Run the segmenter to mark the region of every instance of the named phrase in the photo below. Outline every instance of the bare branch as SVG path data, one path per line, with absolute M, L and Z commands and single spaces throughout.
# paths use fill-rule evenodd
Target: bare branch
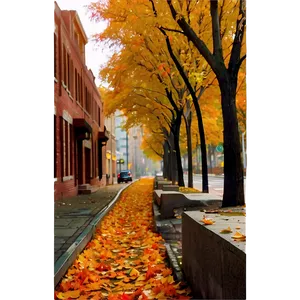
M 219 17 L 218 12 L 218 1 L 214 0 L 210 0 L 210 9 L 212 21 L 212 27 L 213 47 L 213 54 L 219 59 L 223 60 L 223 54 L 221 41 Z
M 152 5 L 152 9 L 155 17 L 157 17 L 157 13 L 154 2 L 152 1 L 154 0 L 148 0 L 150 1 Z
M 244 34 L 246 22 L 246 15 L 245 0 L 240 0 L 239 13 L 240 18 L 237 19 L 236 26 L 236 30 L 232 48 L 230 59 L 228 67 L 229 72 L 234 76 L 237 76 L 237 74 L 239 70 L 240 64 L 238 64 L 241 60 L 240 56 L 242 44 L 242 42 Z
M 172 3 L 172 0 L 167 0 L 167 3 L 170 9 L 173 18 L 184 32 L 188 39 L 189 40 L 193 42 L 195 46 L 208 63 L 217 74 L 219 73 L 219 69 L 215 60 L 212 54 L 209 50 L 205 43 L 201 40 L 187 23 L 184 18 L 183 16 L 179 15 L 178 14 L 174 7 Z
M 242 55 L 242 59 L 241 57 L 240 59 L 237 65 L 238 65 L 237 68 L 239 69 L 242 63 L 246 58 L 246 53 L 243 57 Z
M 160 157 L 163 158 L 163 154 L 158 153 L 152 146 L 149 142 L 148 144 L 148 142 L 145 138 L 144 140 L 150 149 Z
M 160 27 L 162 28 L 166 31 L 177 32 L 177 33 L 184 34 L 184 32 L 176 29 L 172 29 L 164 27 Z
M 147 88 L 136 86 L 138 87 L 133 86 L 133 88 L 138 89 L 140 89 L 148 91 L 159 94 L 165 97 L 166 95 L 165 94 L 158 91 L 152 90 Z

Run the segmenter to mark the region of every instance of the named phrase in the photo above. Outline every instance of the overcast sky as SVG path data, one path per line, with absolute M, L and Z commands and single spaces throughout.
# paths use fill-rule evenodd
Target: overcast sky
M 97 23 L 90 21 L 88 16 L 87 9 L 85 6 L 89 5 L 93 1 L 89 0 L 56 0 L 57 3 L 61 10 L 76 10 L 79 16 L 84 29 L 87 36 L 88 36 L 89 40 L 85 48 L 86 52 L 86 64 L 89 69 L 91 69 L 95 77 L 97 87 L 100 83 L 98 74 L 99 74 L 100 65 L 106 62 L 111 54 L 110 49 L 106 48 L 100 48 L 100 46 L 95 44 L 96 43 L 91 40 L 92 34 L 102 32 L 105 28 L 105 23 Z

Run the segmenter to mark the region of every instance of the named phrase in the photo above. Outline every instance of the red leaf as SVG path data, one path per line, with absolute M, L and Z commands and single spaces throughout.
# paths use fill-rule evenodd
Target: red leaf
M 130 296 L 124 293 L 123 293 L 121 297 L 121 300 L 130 300 Z

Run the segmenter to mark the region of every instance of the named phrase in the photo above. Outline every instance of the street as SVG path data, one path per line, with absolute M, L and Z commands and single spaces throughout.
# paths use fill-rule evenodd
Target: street
M 209 184 L 209 193 L 221 196 L 223 195 L 223 190 L 224 176 L 220 175 L 214 176 L 212 175 L 211 177 L 209 174 L 208 178 Z M 202 175 L 198 174 L 194 174 L 193 177 L 193 186 L 195 189 L 202 190 Z M 184 181 L 186 186 L 188 186 L 188 176 L 186 175 L 184 175 Z M 246 179 L 244 179 L 244 186 L 246 192 Z

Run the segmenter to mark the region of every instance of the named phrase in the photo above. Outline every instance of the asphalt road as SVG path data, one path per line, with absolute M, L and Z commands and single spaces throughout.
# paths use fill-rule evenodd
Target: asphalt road
M 209 186 L 209 193 L 215 194 L 216 195 L 223 196 L 223 191 L 224 177 L 222 176 L 210 176 L 209 174 L 208 178 Z M 195 174 L 197 175 L 193 175 L 193 187 L 196 189 L 202 190 L 202 177 L 203 176 Z M 188 185 L 188 176 L 186 175 L 184 175 L 185 186 L 187 187 Z M 244 184 L 246 190 L 246 179 L 244 179 Z

